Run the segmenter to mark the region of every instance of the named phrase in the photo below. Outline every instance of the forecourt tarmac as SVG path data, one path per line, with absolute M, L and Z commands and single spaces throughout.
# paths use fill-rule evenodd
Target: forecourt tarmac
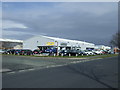
M 28 57 L 17 57 L 17 60 L 15 63 L 14 59 L 16 59 L 16 55 L 11 58 L 13 59 L 11 62 L 6 60 L 6 58 L 9 58 L 10 61 L 10 56 L 4 56 L 3 59 L 3 68 L 11 70 L 11 72 L 3 73 L 2 82 L 3 89 L 4 88 L 118 88 L 118 57 L 112 57 L 101 59 L 99 59 L 83 62 L 84 60 L 73 60 L 72 59 L 68 61 L 69 60 L 49 60 L 49 62 L 44 60 L 38 61 L 33 62 L 34 56 L 31 60 L 27 60 Z M 45 65 L 46 68 L 40 68 L 39 64 L 42 67 L 44 67 Z M 20 61 L 18 59 L 22 59 L 21 60 L 22 63 L 19 64 Z M 50 65 L 55 66 L 53 67 L 49 67 Z M 4 68 L 8 65 L 10 65 L 6 68 Z M 12 66 L 11 65 L 11 64 L 14 65 L 14 67 Z M 14 69 L 15 67 L 15 65 L 17 69 Z M 68 63 L 70 63 L 72 64 L 68 64 Z M 41 65 L 44 64 L 44 66 Z M 22 68 L 22 69 L 20 68 L 21 66 Z M 81 62 L 79 61 L 83 61 Z M 59 65 L 58 63 L 59 61 Z M 36 58 L 35 59 L 36 61 Z M 78 63 L 75 63 L 76 62 Z

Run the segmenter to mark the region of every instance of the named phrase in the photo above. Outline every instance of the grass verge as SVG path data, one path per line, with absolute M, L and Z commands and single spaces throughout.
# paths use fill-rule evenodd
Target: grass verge
M 118 56 L 118 54 L 112 54 L 98 55 L 92 55 L 86 56 L 88 55 L 80 56 L 41 56 L 27 55 L 15 55 L 9 54 L 7 55 L 16 56 L 21 56 L 34 57 L 46 57 L 59 58 L 84 58 L 84 57 L 88 58 L 86 57 L 90 58 L 88 57 L 95 58 L 105 58 L 109 57 Z M 7 54 L 2 54 L 5 55 Z

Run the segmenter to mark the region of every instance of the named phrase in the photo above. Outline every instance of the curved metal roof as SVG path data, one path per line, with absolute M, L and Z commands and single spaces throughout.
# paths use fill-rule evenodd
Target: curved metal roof
M 10 39 L 6 39 L 0 38 L 0 41 L 9 42 L 22 42 L 20 43 L 24 42 L 22 40 L 18 40 Z

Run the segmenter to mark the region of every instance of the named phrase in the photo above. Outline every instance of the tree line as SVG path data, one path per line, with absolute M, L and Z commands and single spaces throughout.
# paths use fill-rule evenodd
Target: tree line
M 120 49 L 120 32 L 118 31 L 117 33 L 112 36 L 112 41 L 111 39 L 110 44 L 112 44 L 112 46 L 117 47 Z

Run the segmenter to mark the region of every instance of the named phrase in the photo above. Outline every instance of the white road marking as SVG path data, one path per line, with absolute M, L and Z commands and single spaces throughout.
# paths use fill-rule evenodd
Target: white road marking
M 49 67 L 56 67 L 56 65 L 52 65 Z
M 62 65 L 56 65 L 57 67 L 62 66 L 64 66 L 64 64 Z
M 28 70 L 20 70 L 17 72 L 23 72 Z
M 14 72 L 9 72 L 6 74 L 12 74 L 16 72 Z
M 46 68 L 49 68 L 51 66 L 46 66 Z
M 26 69 L 30 71 L 34 70 L 36 69 Z
M 0 69 L 1 74 L 3 72 L 8 72 L 12 70 L 9 69 Z

